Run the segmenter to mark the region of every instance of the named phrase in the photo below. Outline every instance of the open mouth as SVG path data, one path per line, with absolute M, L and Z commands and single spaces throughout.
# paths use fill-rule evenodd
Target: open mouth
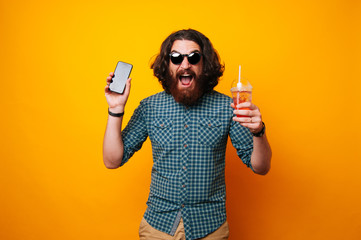
M 183 74 L 178 77 L 180 78 L 178 78 L 182 86 L 187 87 L 191 86 L 192 83 L 194 79 L 193 75 L 189 74 Z

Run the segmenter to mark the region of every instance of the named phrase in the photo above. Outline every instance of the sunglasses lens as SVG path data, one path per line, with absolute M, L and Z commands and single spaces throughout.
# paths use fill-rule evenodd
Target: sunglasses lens
M 188 59 L 189 63 L 193 65 L 197 64 L 200 60 L 201 59 L 201 55 L 199 53 L 195 52 L 192 53 L 191 52 L 188 56 Z
M 183 56 L 179 53 L 172 53 L 170 56 L 171 61 L 172 63 L 177 65 L 182 63 L 183 59 Z
M 188 62 L 193 65 L 197 64 L 200 60 L 201 58 L 201 54 L 197 52 L 190 53 L 189 55 L 182 55 L 182 54 L 175 52 L 174 52 L 170 54 L 170 59 L 173 64 L 178 65 L 182 63 L 184 58 L 184 56 L 187 56 Z

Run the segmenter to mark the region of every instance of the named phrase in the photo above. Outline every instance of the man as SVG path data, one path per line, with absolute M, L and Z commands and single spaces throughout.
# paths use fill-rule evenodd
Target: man
M 141 222 L 139 234 L 141 239 L 228 239 L 228 225 L 226 220 L 225 195 L 225 153 L 228 135 L 241 160 L 257 174 L 266 174 L 270 168 L 271 150 L 264 132 L 265 128 L 258 108 L 254 104 L 247 102 L 238 105 L 239 108 L 247 108 L 251 110 L 235 110 L 231 98 L 213 90 L 224 70 L 217 53 L 207 37 L 195 30 L 189 29 L 172 33 L 162 44 L 160 52 L 152 65 L 154 74 L 166 90 L 142 100 L 125 129 L 121 132 L 122 117 L 130 89 L 130 79 L 128 79 L 125 92 L 121 95 L 110 91 L 108 85 L 104 89 L 109 108 L 109 115 L 103 145 L 103 158 L 106 168 L 116 168 L 123 165 L 140 148 L 148 136 L 151 140 L 153 155 L 150 192 L 147 203 L 148 207 Z M 107 78 L 107 85 L 111 82 L 112 72 Z M 240 114 L 246 117 L 235 117 Z

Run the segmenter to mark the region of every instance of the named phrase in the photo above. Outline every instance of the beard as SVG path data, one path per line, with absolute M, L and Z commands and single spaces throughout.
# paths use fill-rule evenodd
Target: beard
M 203 76 L 197 76 L 193 71 L 189 70 L 185 71 L 181 71 L 179 72 L 174 76 L 170 75 L 170 80 L 171 80 L 169 89 L 171 94 L 175 100 L 176 102 L 181 103 L 187 106 L 191 106 L 195 104 L 203 95 L 204 94 L 203 87 Z M 194 89 L 179 89 L 178 87 L 178 83 L 180 76 L 181 75 L 185 73 L 190 74 L 193 78 Z

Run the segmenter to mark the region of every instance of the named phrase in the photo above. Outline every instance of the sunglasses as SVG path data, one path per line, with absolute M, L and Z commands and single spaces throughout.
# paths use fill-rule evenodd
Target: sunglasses
M 177 52 L 173 52 L 169 54 L 171 62 L 176 65 L 178 65 L 182 63 L 185 56 L 187 57 L 189 63 L 193 65 L 197 64 L 201 59 L 201 53 L 197 52 L 193 52 L 189 54 L 181 54 Z

